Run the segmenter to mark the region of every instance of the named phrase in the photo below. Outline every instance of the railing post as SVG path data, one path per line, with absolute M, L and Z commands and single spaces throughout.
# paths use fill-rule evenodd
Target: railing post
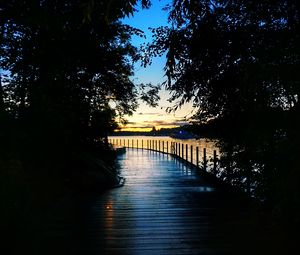
M 196 163 L 198 169 L 199 167 L 199 148 L 197 145 L 196 150 Z
M 213 174 L 216 175 L 217 173 L 217 159 L 216 150 L 214 150 L 213 153 Z
M 184 144 L 181 144 L 181 155 L 182 153 L 181 158 L 184 159 Z
M 161 150 L 161 144 L 160 140 L 158 141 L 159 147 L 159 153 Z
M 178 143 L 178 155 L 180 159 L 180 154 L 181 156 L 180 151 L 181 145 L 182 144 Z
M 129 140 L 128 138 L 128 149 L 130 147 Z
M 162 141 L 162 152 L 164 152 L 164 141 Z
M 157 140 L 155 140 L 155 149 L 157 152 Z
M 143 139 L 141 140 L 142 144 L 142 150 L 144 146 L 143 145 Z
M 137 146 L 136 144 L 137 150 L 139 148 L 138 145 L 138 138 L 137 141 Z
M 204 171 L 206 171 L 207 165 L 206 152 L 206 148 L 204 148 L 203 151 L 203 165 Z
M 176 142 L 173 142 L 173 155 L 176 155 Z
M 193 147 L 191 144 L 190 149 L 190 151 L 191 155 L 190 156 L 191 162 L 193 165 Z
M 186 146 L 185 150 L 186 148 L 186 158 L 185 156 L 187 162 L 188 160 L 188 145 L 186 144 L 185 148 Z
M 167 155 L 169 153 L 169 149 L 168 142 L 167 140 Z

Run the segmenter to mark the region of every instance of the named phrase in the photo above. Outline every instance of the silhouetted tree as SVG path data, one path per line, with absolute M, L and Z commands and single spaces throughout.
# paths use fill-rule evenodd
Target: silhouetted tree
M 109 102 L 113 102 L 118 114 L 130 114 L 137 106 L 136 96 L 137 92 L 135 86 L 129 78 L 133 73 L 133 68 L 131 60 L 135 60 L 137 56 L 135 47 L 130 44 L 130 37 L 134 34 L 140 35 L 141 31 L 122 24 L 119 20 L 126 15 L 133 15 L 134 7 L 138 1 L 117 1 L 65 0 L 61 1 L 2 1 L 0 7 L 1 20 L 0 25 L 1 36 L 0 53 L 0 68 L 5 69 L 8 75 L 5 86 L 8 104 L 6 108 L 14 118 L 20 120 L 25 126 L 30 125 L 30 129 L 34 136 L 47 136 L 61 141 L 63 137 L 70 142 L 82 141 L 87 134 L 84 130 L 90 125 L 91 117 L 93 112 L 104 107 Z M 144 7 L 148 7 L 149 1 L 142 1 Z
M 146 8 L 150 3 L 146 0 L 122 1 L 104 0 L 1 0 L 0 5 L 0 70 L 1 74 L 0 95 L 0 172 L 1 226 L 10 242 L 3 241 L 8 245 L 10 250 L 22 247 L 11 244 L 17 240 L 24 240 L 25 245 L 28 233 L 41 215 L 72 187 L 80 188 L 93 186 L 85 183 L 93 184 L 98 188 L 116 184 L 116 174 L 111 167 L 114 163 L 112 153 L 95 144 L 90 145 L 90 141 L 100 140 L 94 138 L 99 135 L 105 137 L 109 129 L 113 128 L 115 111 L 118 115 L 131 113 L 137 106 L 137 88 L 130 78 L 133 73 L 133 62 L 138 56 L 136 48 L 131 45 L 130 39 L 133 34 L 141 35 L 141 31 L 121 23 L 121 19 L 127 15 L 132 15 L 139 1 Z M 106 105 L 112 105 L 114 109 L 108 110 Z M 13 255 L 20 251 L 11 251 Z
M 97 110 L 92 113 L 91 123 L 90 128 L 92 134 L 91 135 L 93 139 L 97 139 L 101 138 L 103 139 L 106 146 L 108 146 L 108 136 L 109 134 L 114 132 L 114 130 L 118 128 L 118 125 L 116 121 L 116 112 L 107 105 L 107 106 L 102 109 Z
M 151 57 L 167 53 L 167 62 L 165 68 L 167 80 L 164 84 L 172 93 L 170 100 L 175 103 L 174 110 L 189 102 L 193 102 L 198 111 L 194 117 L 200 123 L 221 120 L 220 144 L 223 151 L 223 164 L 226 168 L 222 175 L 225 180 L 245 188 L 255 196 L 272 204 L 276 208 L 281 208 L 282 201 L 289 201 L 289 212 L 298 218 L 291 208 L 293 204 L 299 203 L 299 191 L 297 187 L 300 175 L 295 172 L 298 167 L 296 156 L 299 151 L 299 134 L 295 131 L 299 124 L 299 101 L 300 77 L 298 72 L 300 64 L 300 29 L 299 2 L 291 0 L 263 1 L 254 0 L 248 1 L 212 1 L 200 0 L 196 1 L 186 0 L 182 1 L 176 0 L 169 8 L 169 16 L 170 26 L 153 29 L 155 39 L 154 43 L 148 46 L 148 55 L 145 55 L 144 64 L 149 63 Z M 290 190 L 289 195 L 283 190 Z M 290 194 L 298 194 L 290 198 Z M 293 178 L 291 185 L 287 184 Z M 292 146 L 294 150 L 287 149 Z

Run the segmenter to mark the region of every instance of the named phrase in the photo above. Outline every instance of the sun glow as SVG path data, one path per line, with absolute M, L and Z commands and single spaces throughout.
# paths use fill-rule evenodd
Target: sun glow
M 170 92 L 163 89 L 159 92 L 160 100 L 157 108 L 152 108 L 141 102 L 139 107 L 135 113 L 131 116 L 127 116 L 128 123 L 125 125 L 120 125 L 120 131 L 145 131 L 143 132 L 151 131 L 154 126 L 156 130 L 164 128 L 172 128 L 181 126 L 188 123 L 188 119 L 193 113 L 194 108 L 193 108 L 191 103 L 187 103 L 175 113 L 167 113 L 165 109 L 174 105 L 167 100 L 171 97 Z M 156 1 L 155 4 L 148 9 L 140 10 L 136 13 L 134 17 L 128 17 L 123 20 L 124 23 L 144 31 L 146 37 L 133 36 L 132 43 L 138 48 L 145 43 L 151 42 L 152 34 L 148 28 L 150 27 L 155 28 L 164 25 L 168 26 L 168 12 L 162 10 L 171 0 L 163 0 L 161 1 Z M 166 61 L 166 55 L 152 59 L 152 63 L 145 68 L 141 67 L 141 63 L 137 62 L 135 65 L 135 74 L 132 78 L 135 84 L 139 84 L 141 83 L 145 84 L 149 83 L 154 84 L 161 84 L 166 80 L 164 68 Z
M 164 128 L 173 128 L 185 125 L 188 123 L 188 119 L 191 115 L 191 107 L 185 107 L 179 110 L 175 113 L 167 113 L 163 107 L 151 108 L 147 105 L 141 104 L 137 111 L 131 116 L 127 116 L 128 123 L 125 125 L 120 124 L 120 128 L 119 131 L 134 131 L 139 132 L 137 131 L 147 132 L 152 131 L 153 127 L 157 130 Z

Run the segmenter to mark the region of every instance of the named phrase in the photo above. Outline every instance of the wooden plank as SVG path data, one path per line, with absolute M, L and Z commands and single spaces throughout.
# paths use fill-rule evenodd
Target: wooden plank
M 110 190 L 102 194 L 94 195 L 86 194 L 72 204 L 65 204 L 61 210 L 65 210 L 65 214 L 56 213 L 42 225 L 39 235 L 35 241 L 36 254 L 54 254 L 58 246 L 66 254 L 197 254 L 244 254 L 251 249 L 242 252 L 242 248 L 253 242 L 252 229 L 256 230 L 252 222 L 252 212 L 247 199 L 237 194 L 232 194 L 206 181 L 197 171 L 192 169 L 181 161 L 175 159 L 169 155 L 147 150 L 128 149 L 126 153 L 119 156 L 120 172 L 126 179 L 125 186 Z M 156 148 L 153 143 L 147 141 L 147 147 Z

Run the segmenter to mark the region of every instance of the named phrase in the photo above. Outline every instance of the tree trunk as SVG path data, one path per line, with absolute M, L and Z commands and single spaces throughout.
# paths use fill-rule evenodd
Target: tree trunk
M 1 114 L 3 113 L 5 109 L 4 104 L 4 94 L 2 84 L 2 77 L 0 74 L 0 114 Z

